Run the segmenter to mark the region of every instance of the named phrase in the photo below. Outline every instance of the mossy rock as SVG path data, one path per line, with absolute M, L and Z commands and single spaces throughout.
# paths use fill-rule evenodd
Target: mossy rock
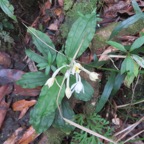
M 109 38 L 111 34 L 111 33 L 113 30 L 119 23 L 113 22 L 115 23 L 112 23 L 105 27 L 98 29 L 92 41 L 91 48 L 90 46 L 91 51 L 95 53 L 97 49 L 102 48 L 108 45 L 107 44 L 106 42 Z M 144 26 L 144 20 L 140 20 L 135 23 L 129 26 L 128 28 L 122 29 L 123 30 L 119 32 L 118 35 L 115 36 L 112 40 L 119 42 L 119 38 L 125 35 L 134 35 L 142 30 Z

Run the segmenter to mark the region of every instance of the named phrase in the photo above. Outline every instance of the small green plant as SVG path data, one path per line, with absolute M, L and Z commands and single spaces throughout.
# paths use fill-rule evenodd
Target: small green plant
M 35 106 L 31 113 L 31 118 L 30 122 L 34 127 L 39 134 L 49 128 L 53 123 L 56 116 L 56 110 L 59 104 L 61 104 L 65 94 L 69 99 L 73 93 L 77 99 L 78 98 L 85 101 L 90 100 L 92 96 L 94 91 L 90 84 L 81 78 L 79 74 L 82 70 L 89 74 L 91 80 L 95 80 L 98 79 L 98 74 L 94 72 L 90 72 L 87 70 L 79 63 L 74 60 L 78 57 L 85 51 L 93 37 L 94 36 L 96 23 L 97 19 L 94 11 L 93 13 L 85 16 L 81 16 L 73 25 L 71 31 L 70 31 L 66 42 L 65 49 L 64 53 L 58 52 L 49 37 L 45 34 L 33 28 L 28 28 L 28 32 L 32 35 L 33 41 L 41 55 L 38 54 L 30 50 L 26 50 L 26 54 L 34 61 L 36 62 L 40 70 L 45 69 L 45 72 L 38 72 L 28 73 L 23 75 L 22 79 L 16 82 L 26 88 L 33 88 L 37 86 L 43 86 L 40 95 L 38 102 Z M 49 72 L 55 71 L 49 79 Z M 64 109 L 69 109 L 68 106 Z M 71 121 L 73 116 L 71 114 Z M 40 39 L 42 36 L 43 40 Z M 66 85 L 64 84 L 66 80 Z
M 91 72 L 82 66 L 76 59 L 86 50 L 90 43 L 95 33 L 96 23 L 99 19 L 93 11 L 91 14 L 81 15 L 78 19 L 73 25 L 68 35 L 64 49 L 64 51 L 56 51 L 55 47 L 49 37 L 45 34 L 33 28 L 29 27 L 28 31 L 32 36 L 33 42 L 40 53 L 40 55 L 30 50 L 26 50 L 26 54 L 34 61 L 35 61 L 40 69 L 39 70 L 45 69 L 45 71 L 39 72 L 31 72 L 23 75 L 22 79 L 16 83 L 21 85 L 25 88 L 33 88 L 37 86 L 43 86 L 37 103 L 34 107 L 30 114 L 30 122 L 37 132 L 41 133 L 45 131 L 52 126 L 58 128 L 64 132 L 69 134 L 73 130 L 75 126 L 81 129 L 83 127 L 72 122 L 74 121 L 75 114 L 69 104 L 69 101 L 65 101 L 64 96 L 66 96 L 68 100 L 72 95 L 76 98 L 83 101 L 88 101 L 92 98 L 94 91 L 91 85 L 85 80 L 80 76 L 80 72 L 83 71 L 88 74 L 91 81 L 96 81 L 98 78 L 98 74 L 95 72 Z M 113 141 L 100 135 L 97 136 L 109 141 Z M 53 72 L 52 76 L 49 75 Z
M 139 57 L 139 53 L 143 53 L 143 51 L 144 37 L 142 33 L 141 37 L 140 37 L 134 41 L 132 45 L 128 46 L 124 46 L 116 42 L 112 41 L 108 41 L 107 43 L 112 46 L 116 48 L 124 54 L 124 55 L 120 56 L 122 55 L 109 55 L 109 57 L 115 57 L 124 58 L 124 62 L 123 60 L 120 71 L 121 74 L 126 74 L 125 81 L 125 83 L 129 88 L 132 82 L 133 82 L 134 78 L 138 76 L 140 67 L 143 68 L 144 68 L 144 58 L 140 56 Z
M 120 70 L 116 69 L 118 70 L 111 72 L 111 73 L 106 84 L 104 88 L 104 90 L 96 106 L 96 112 L 100 112 L 108 100 L 108 99 L 110 96 L 114 96 L 119 89 L 122 83 L 124 82 L 124 84 L 128 87 L 130 87 L 135 78 L 137 77 L 139 73 L 141 68 L 144 68 L 144 58 L 140 56 L 140 53 L 143 53 L 144 36 L 142 33 L 141 37 L 140 37 L 134 41 L 132 45 L 123 46 L 123 45 L 114 41 L 108 41 L 107 43 L 120 51 L 120 54 L 109 54 L 109 57 L 112 58 L 120 58 L 124 59 L 121 65 L 121 66 Z
M 103 135 L 106 137 L 110 137 L 112 134 L 112 130 L 109 125 L 109 122 L 104 119 L 99 115 L 95 114 L 97 113 L 93 113 L 89 115 L 80 114 L 76 115 L 76 121 L 77 123 L 86 127 Z M 89 135 L 88 133 L 81 130 L 75 130 L 74 134 L 73 132 L 72 140 L 71 144 L 103 144 L 102 140 L 99 139 L 99 138 L 92 135 Z

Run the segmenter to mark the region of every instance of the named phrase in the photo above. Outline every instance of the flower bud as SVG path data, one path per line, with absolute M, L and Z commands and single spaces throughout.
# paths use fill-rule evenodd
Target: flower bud
M 99 74 L 98 74 L 95 72 L 90 72 L 89 75 L 90 80 L 92 81 L 96 81 L 98 78 Z
M 69 99 L 71 97 L 72 93 L 70 88 L 68 86 L 65 91 L 66 97 Z
M 49 89 L 54 83 L 55 78 L 53 77 L 49 78 L 46 82 L 45 85 L 48 85 Z

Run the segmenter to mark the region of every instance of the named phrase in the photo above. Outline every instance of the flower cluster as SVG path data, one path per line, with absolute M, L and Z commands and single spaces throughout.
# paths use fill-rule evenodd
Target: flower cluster
M 49 78 L 45 84 L 46 85 L 48 85 L 49 89 L 54 83 L 56 75 L 60 72 L 59 71 L 65 67 L 69 67 L 65 74 L 66 84 L 66 88 L 65 93 L 67 98 L 70 98 L 73 93 L 74 92 L 78 93 L 83 92 L 84 94 L 84 87 L 81 80 L 80 72 L 83 71 L 87 73 L 88 74 L 91 81 L 96 81 L 98 78 L 98 74 L 95 72 L 91 72 L 84 68 L 84 66 L 83 68 L 81 64 L 77 63 L 74 60 L 73 63 L 70 65 L 65 65 L 57 69 L 53 74 L 51 78 Z M 76 82 L 70 87 L 70 75 L 75 75 L 76 79 Z

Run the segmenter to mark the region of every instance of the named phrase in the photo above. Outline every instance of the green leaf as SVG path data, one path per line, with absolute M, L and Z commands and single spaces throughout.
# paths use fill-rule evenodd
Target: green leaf
M 57 102 L 56 104 L 58 94 L 59 92 L 59 87 L 55 82 L 53 86 L 49 88 L 47 87 L 49 86 L 43 86 L 43 87 L 40 94 L 37 104 L 35 105 L 33 110 L 31 111 L 30 116 L 30 124 L 32 124 L 32 125 L 38 133 L 41 133 L 46 130 L 52 125 L 54 118 L 55 112 L 57 108 Z M 63 85 L 58 101 L 58 104 L 61 104 L 61 102 L 64 96 L 65 88 Z M 57 82 L 61 85 L 63 77 L 57 77 Z
M 122 76 L 120 73 L 116 76 L 115 81 L 111 95 L 114 96 L 120 88 L 125 78 L 125 77 L 124 73 Z
M 131 0 L 132 2 L 133 7 L 136 14 L 137 13 L 138 15 L 138 13 L 142 13 L 142 12 L 138 4 L 135 0 Z
M 82 80 L 82 83 L 84 87 L 84 93 L 81 91 L 80 93 L 76 93 L 75 91 L 74 96 L 78 99 L 84 101 L 89 101 L 92 97 L 94 93 L 94 89 L 92 87 L 86 80 Z
M 70 125 L 64 121 L 59 113 L 58 109 L 56 112 L 56 115 L 55 120 L 53 126 L 63 131 L 64 132 L 69 134 L 71 131 L 75 129 L 75 127 L 74 127 L 71 125 Z M 74 120 L 74 116 L 75 116 L 74 112 L 70 106 L 70 105 L 67 101 L 63 101 L 61 107 L 61 111 L 63 115 L 63 117 L 64 117 L 72 121 Z
M 57 67 L 61 67 L 61 66 L 69 64 L 68 63 L 68 59 L 62 55 L 58 53 L 56 59 Z M 67 69 L 68 68 L 65 68 L 60 71 L 63 73 L 65 73 Z
M 31 50 L 29 49 L 28 49 L 25 51 L 27 56 L 32 60 L 37 63 L 46 63 L 48 61 L 46 59 L 38 54 L 37 54 Z
M 96 14 L 94 13 L 91 14 L 87 14 L 89 15 L 82 16 L 73 24 L 71 29 L 68 35 L 66 42 L 65 49 L 65 53 L 68 57 L 73 58 L 73 57 L 78 49 L 81 43 L 81 45 L 80 49 L 77 55 L 78 58 L 85 50 L 86 50 L 90 43 L 95 33 L 96 21 Z
M 134 55 L 133 53 L 132 57 L 136 62 L 137 64 L 143 68 L 144 68 L 144 58 L 137 56 L 139 55 Z
M 17 22 L 16 16 L 14 14 L 14 8 L 9 2 L 9 0 L 0 0 L 0 6 L 1 8 L 5 13 L 6 14 L 12 19 Z
M 98 102 L 96 106 L 96 111 L 97 113 L 100 112 L 108 100 L 108 99 L 110 96 L 114 86 L 115 80 L 115 73 L 112 72 L 109 78 L 108 79 L 108 80 L 104 88 L 104 90 L 101 96 L 99 101 Z
M 136 75 L 137 73 L 137 71 L 135 71 L 135 61 L 129 56 L 127 56 L 123 62 L 121 68 L 121 74 L 126 73 L 124 72 L 128 72 L 128 73 Z
M 17 81 L 17 84 L 22 86 L 24 88 L 35 88 L 35 87 L 44 85 L 47 79 L 48 79 L 48 75 L 47 77 L 44 73 L 40 72 L 31 72 L 24 74 L 21 79 Z
M 55 48 L 55 47 L 50 38 L 44 33 L 31 27 L 28 27 L 28 31 L 32 36 L 33 42 L 38 50 L 39 50 L 39 53 L 40 51 L 47 60 L 48 53 L 49 53 L 50 51 L 53 56 L 56 55 Z
M 121 51 L 126 52 L 127 52 L 127 51 L 124 46 L 119 43 L 112 41 L 107 41 L 108 44 L 116 48 Z
M 141 47 L 144 43 L 144 36 L 140 37 L 139 38 L 135 40 L 130 49 L 130 51 L 132 51 Z
M 125 78 L 124 82 L 125 86 L 128 86 L 126 87 L 130 88 L 130 86 L 134 80 L 135 76 L 132 74 L 130 74 L 128 73 Z
M 139 13 L 135 15 L 130 17 L 130 18 L 127 19 L 122 22 L 115 27 L 111 34 L 109 39 L 111 39 L 115 36 L 123 29 L 128 27 L 133 24 L 139 20 L 144 18 L 144 14 L 143 13 Z

